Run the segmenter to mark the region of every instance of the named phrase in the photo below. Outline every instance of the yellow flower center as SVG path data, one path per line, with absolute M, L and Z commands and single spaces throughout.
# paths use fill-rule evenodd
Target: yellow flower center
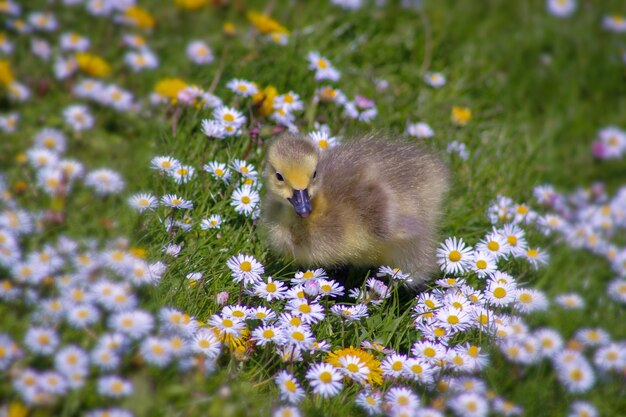
M 249 196 L 243 196 L 241 199 L 242 203 L 247 204 L 248 204 L 252 201 L 251 200 Z
M 245 317 L 245 313 L 244 312 L 239 310 L 236 310 L 232 313 L 234 317 L 239 317 L 237 318 Z
M 499 243 L 495 241 L 490 241 L 487 246 L 489 250 L 494 251 L 498 251 L 500 247 Z
M 284 387 L 290 392 L 295 392 L 297 389 L 297 387 L 295 383 L 291 380 L 287 380 L 284 384 Z
M 504 298 L 507 294 L 506 290 L 505 289 L 501 287 L 497 287 L 493 292 L 494 297 L 500 299 Z
M 224 327 L 228 327 L 228 328 L 233 326 L 233 321 L 230 319 L 224 319 L 222 323 Z
M 223 119 L 224 121 L 229 122 L 233 122 L 235 119 L 233 115 L 228 113 L 226 114 L 224 114 Z
M 310 271 L 306 271 L 303 275 L 303 278 L 307 280 L 314 278 L 314 272 L 309 270 Z
M 222 177 L 224 175 L 224 171 L 222 169 L 218 168 L 217 167 L 214 171 L 214 172 L 218 177 Z
M 512 246 L 515 246 L 517 244 L 518 240 L 516 236 L 514 235 L 509 235 L 507 238 L 508 243 Z
M 430 347 L 426 347 L 428 348 L 424 349 L 423 354 L 428 357 L 433 358 L 431 357 L 435 357 L 436 353 L 435 349 Z
M 267 284 L 266 289 L 267 292 L 275 292 L 277 289 L 277 285 L 273 282 L 271 282 Z
M 442 337 L 446 335 L 446 330 L 440 327 L 434 330 L 434 335 L 437 337 Z
M 487 267 L 487 263 L 486 261 L 481 259 L 482 260 L 478 260 L 476 263 L 477 268 L 481 269 L 485 269 Z
M 293 335 L 291 335 L 294 340 L 302 342 L 300 341 L 302 341 L 306 338 L 305 337 L 303 333 L 298 331 L 296 331 L 291 334 Z
M 327 149 L 329 145 L 327 140 L 322 139 L 318 141 L 318 146 L 322 149 Z
M 326 69 L 328 66 L 328 64 L 326 60 L 322 59 L 318 59 L 317 64 L 317 66 L 321 69 Z
M 250 262 L 249 261 L 245 261 L 240 264 L 240 269 L 245 272 L 250 272 L 252 268 L 252 266 Z
M 348 371 L 354 373 L 359 371 L 359 367 L 355 364 L 353 363 L 351 363 L 347 365 L 346 368 Z
M 403 366 L 402 362 L 398 361 L 397 361 L 392 364 L 392 368 L 394 371 L 398 371 L 402 370 Z
M 275 335 L 274 331 L 271 329 L 267 329 L 263 331 L 263 337 L 269 339 L 273 338 Z
M 535 249 L 529 249 L 527 252 L 527 256 L 533 258 L 538 256 L 538 251 Z
M 459 323 L 459 319 L 458 317 L 454 315 L 450 315 L 447 319 L 448 323 L 451 324 L 457 324 Z
M 458 262 L 461 258 L 461 254 L 460 252 L 456 250 L 452 250 L 449 254 L 448 257 L 450 261 L 454 262 Z
M 420 374 L 423 372 L 423 368 L 418 364 L 415 364 L 411 366 L 411 369 L 413 373 Z
M 332 380 L 332 375 L 327 371 L 323 371 L 319 376 L 319 380 L 323 382 L 324 383 L 330 383 Z
M 525 304 L 531 303 L 532 301 L 532 296 L 528 293 L 521 293 L 519 297 L 519 301 Z
M 306 304 L 302 304 L 301 306 L 300 304 L 299 310 L 303 313 L 307 314 L 311 312 L 311 308 L 310 305 Z

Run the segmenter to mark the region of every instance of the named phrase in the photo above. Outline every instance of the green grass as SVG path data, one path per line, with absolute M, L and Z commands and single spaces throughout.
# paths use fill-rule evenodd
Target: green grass
M 626 12 L 621 1 L 582 2 L 572 18 L 560 20 L 546 13 L 543 1 L 516 2 L 495 0 L 474 2 L 427 1 L 422 11 L 400 9 L 391 0 L 387 6 L 347 12 L 323 2 L 277 2 L 271 15 L 292 31 L 288 46 L 278 46 L 257 40 L 242 15 L 246 8 L 264 9 L 265 2 L 253 1 L 192 13 L 177 10 L 168 2 L 142 2 L 155 15 L 158 25 L 146 38 L 161 60 L 158 70 L 134 74 L 122 65 L 123 50 L 117 46 L 125 30 L 109 28 L 108 20 L 94 20 L 81 9 L 64 10 L 40 0 L 24 6 L 28 10 L 49 9 L 55 11 L 63 27 L 91 37 L 96 52 L 114 65 L 111 80 L 133 91 L 136 97 L 146 98 L 159 78 L 176 76 L 208 88 L 215 77 L 218 63 L 196 68 L 185 59 L 184 46 L 191 39 L 205 39 L 225 64 L 215 93 L 228 104 L 233 97 L 224 84 L 235 77 L 275 86 L 281 92 L 296 91 L 308 107 L 317 84 L 307 67 L 306 54 L 316 49 L 343 72 L 338 87 L 350 97 L 359 94 L 375 99 L 380 115 L 369 125 L 344 119 L 337 107 L 320 107 L 314 115 L 318 121 L 328 123 L 333 133 L 347 136 L 376 130 L 395 135 L 403 133 L 407 121 L 426 120 L 436 132 L 432 145 L 443 154 L 449 141 L 465 142 L 472 156 L 466 162 L 454 156 L 448 159 L 454 177 L 440 236 L 460 236 L 474 244 L 491 228 L 485 210 L 499 193 L 520 202 L 531 200 L 533 186 L 549 182 L 564 192 L 602 180 L 612 192 L 626 180 L 625 162 L 595 162 L 590 147 L 597 131 L 606 125 L 626 125 L 626 68 L 618 55 L 626 38 L 601 30 L 602 15 Z M 88 236 L 105 239 L 125 234 L 134 246 L 146 247 L 151 259 L 160 258 L 162 246 L 172 241 L 156 218 L 168 215 L 165 209 L 141 218 L 126 207 L 126 197 L 135 192 L 178 193 L 194 201 L 194 222 L 212 213 L 224 214 L 224 226 L 217 232 L 198 231 L 173 236 L 175 242 L 185 244 L 179 258 L 173 259 L 161 285 L 143 294 L 152 308 L 171 304 L 204 320 L 219 310 L 214 298 L 219 291 L 231 291 L 231 303 L 239 287 L 231 281 L 225 260 L 240 252 L 256 255 L 274 278 L 289 278 L 297 267 L 270 254 L 257 235 L 254 223 L 236 215 L 229 205 L 230 190 L 202 174 L 195 182 L 178 186 L 148 168 L 153 155 L 169 154 L 200 169 L 204 162 L 242 157 L 248 145 L 248 136 L 222 141 L 208 141 L 200 131 L 200 121 L 211 114 L 190 108 L 181 112 L 175 136 L 171 127 L 171 114 L 160 108 L 147 109 L 144 115 L 122 114 L 90 105 L 97 120 L 96 128 L 70 141 L 69 154 L 85 163 L 88 169 L 106 166 L 121 172 L 128 183 L 124 195 L 98 200 L 79 186 L 68 201 L 68 221 L 25 243 L 33 248 L 62 233 L 79 239 Z M 278 402 L 272 375 L 280 368 L 269 350 L 256 353 L 245 363 L 222 357 L 219 370 L 209 378 L 193 375 L 180 378 L 175 372 L 144 369 L 135 374 L 136 395 L 122 403 L 140 416 L 267 415 Z M 583 311 L 567 312 L 557 308 L 528 317 L 529 325 L 555 327 L 567 339 L 580 327 L 601 326 L 617 340 L 626 338 L 625 309 L 607 300 L 604 288 L 613 275 L 603 259 L 531 233 L 530 240 L 550 250 L 550 264 L 536 272 L 523 263 L 510 266 L 527 285 L 537 287 L 551 296 L 571 290 L 584 294 L 587 304 Z M 0 112 L 17 109 L 21 117 L 19 131 L 0 140 L 0 164 L 11 185 L 20 180 L 31 182 L 33 173 L 16 162 L 16 155 L 31 146 L 31 136 L 44 125 L 66 129 L 59 109 L 78 101 L 67 93 L 71 82 L 55 82 L 50 64 L 43 65 L 30 55 L 29 38 L 13 36 L 16 51 L 9 59 L 17 79 L 30 85 L 35 97 L 22 106 L 0 100 Z M 492 347 L 492 364 L 484 374 L 492 390 L 523 407 L 525 416 L 564 415 L 573 398 L 586 398 L 598 407 L 602 416 L 618 416 L 626 407 L 624 380 L 600 381 L 586 396 L 567 395 L 546 363 L 522 369 L 507 362 Z M 411 302 L 393 299 L 360 325 L 349 329 L 343 342 L 346 346 L 367 338 L 406 350 L 417 336 L 407 312 Z M 306 400 L 302 407 L 306 415 L 333 416 L 359 415 L 349 399 L 354 387 L 330 401 Z M 62 404 L 34 415 L 74 415 L 86 405 L 102 404 L 98 398 L 78 392 Z M 33 186 L 17 198 L 28 209 L 44 208 L 49 200 Z M 453 105 L 469 106 L 474 118 L 461 129 L 449 121 Z M 442 89 L 432 89 L 422 81 L 424 70 L 442 71 L 449 81 Z M 3 304 L 0 313 L 11 318 L 1 329 L 17 335 L 27 325 Z M 190 289 L 186 284 L 186 273 L 203 271 L 206 284 Z M 318 339 L 338 341 L 338 330 L 330 326 L 317 330 Z M 221 26 L 228 19 L 237 25 L 237 35 L 230 40 L 222 35 Z M 261 169 L 263 148 L 255 146 L 248 160 Z M 374 83 L 380 78 L 389 81 L 389 88 L 378 92 Z M 37 85 L 46 85 L 44 94 L 37 96 Z M 103 218 L 111 221 L 111 227 L 103 227 Z M 263 130 L 263 142 L 271 140 Z M 306 120 L 301 128 L 312 128 Z

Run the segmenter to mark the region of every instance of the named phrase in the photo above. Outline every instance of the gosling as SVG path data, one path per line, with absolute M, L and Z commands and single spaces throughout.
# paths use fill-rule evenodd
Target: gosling
M 404 141 L 371 136 L 348 141 L 333 148 L 321 151 L 308 139 L 295 136 L 283 136 L 274 141 L 268 149 L 264 174 L 267 187 L 267 191 L 263 201 L 261 225 L 269 245 L 275 252 L 294 259 L 299 265 L 329 267 L 350 265 L 371 267 L 387 265 L 411 274 L 406 284 L 414 288 L 426 280 L 436 267 L 435 256 L 436 231 L 442 208 L 442 201 L 448 188 L 449 174 L 446 166 L 436 155 L 421 146 Z

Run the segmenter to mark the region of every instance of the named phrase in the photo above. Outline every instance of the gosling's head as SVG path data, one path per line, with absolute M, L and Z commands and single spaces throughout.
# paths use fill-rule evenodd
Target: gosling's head
M 307 140 L 295 137 L 287 136 L 278 139 L 269 146 L 266 169 L 265 173 L 269 192 L 273 193 L 292 205 L 297 215 L 303 218 L 308 217 L 313 209 L 311 200 L 319 188 L 319 176 L 317 172 L 317 166 L 319 158 L 319 154 L 314 144 Z

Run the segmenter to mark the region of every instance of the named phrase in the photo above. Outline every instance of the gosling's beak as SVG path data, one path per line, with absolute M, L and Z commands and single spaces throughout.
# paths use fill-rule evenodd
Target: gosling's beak
M 293 206 L 296 212 L 300 217 L 305 218 L 311 214 L 312 210 L 312 205 L 308 194 L 308 190 L 294 190 L 293 196 L 289 200 Z

